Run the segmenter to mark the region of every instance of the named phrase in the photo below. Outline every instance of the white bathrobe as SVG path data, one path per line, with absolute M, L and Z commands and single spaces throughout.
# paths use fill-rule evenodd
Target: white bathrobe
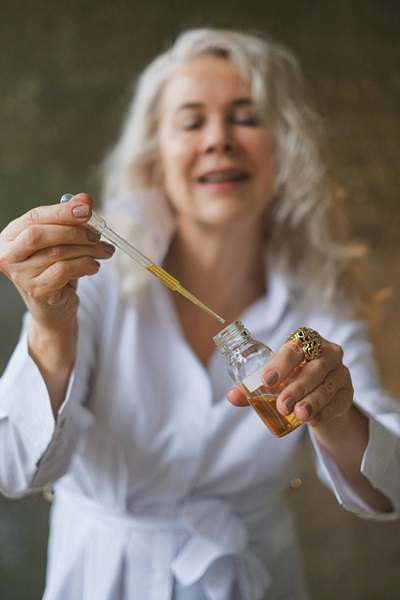
M 314 441 L 311 429 L 304 425 L 281 440 L 274 437 L 251 408 L 235 408 L 226 399 L 226 392 L 233 384 L 228 375 L 224 356 L 216 349 L 206 366 L 200 364 L 181 331 L 168 288 L 144 271 L 149 280 L 135 302 L 121 293 L 121 272 L 114 258 L 104 263 L 98 275 L 80 280 L 79 343 L 76 365 L 56 421 L 52 416 L 47 390 L 37 368 L 28 355 L 26 333 L 22 337 L 0 382 L 0 489 L 8 496 L 16 496 L 51 485 L 54 489 L 45 600 L 172 600 L 178 586 L 182 597 L 213 600 L 306 599 L 290 514 L 282 496 L 293 474 L 292 465 L 301 436 L 311 434 L 320 476 L 331 486 L 340 503 L 363 518 L 389 519 L 400 516 L 400 405 L 382 392 L 362 321 L 340 319 L 323 311 L 309 314 L 291 301 L 283 277 L 270 267 L 268 271 L 268 294 L 251 305 L 240 318 L 255 337 L 277 350 L 292 331 L 303 324 L 316 329 L 324 337 L 341 345 L 352 375 L 356 403 L 370 419 L 370 440 L 361 469 L 374 485 L 391 499 L 396 511 L 388 515 L 376 513 L 355 495 Z M 198 595 L 190 596 L 190 590 L 198 590 Z

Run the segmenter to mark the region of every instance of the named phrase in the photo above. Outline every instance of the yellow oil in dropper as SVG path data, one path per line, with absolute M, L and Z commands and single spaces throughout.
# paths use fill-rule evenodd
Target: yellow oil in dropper
M 179 281 L 161 267 L 155 263 L 107 226 L 105 220 L 93 211 L 90 220 L 85 224 L 94 231 L 102 235 L 116 246 L 127 254 L 171 289 L 171 290 L 176 291 L 192 302 L 222 324 L 226 321 L 207 306 L 182 286 Z M 74 194 L 64 194 L 60 201 L 62 203 L 67 202 L 73 198 Z

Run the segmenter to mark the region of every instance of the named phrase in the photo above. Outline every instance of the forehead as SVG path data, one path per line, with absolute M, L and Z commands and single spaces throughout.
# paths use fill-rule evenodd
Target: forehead
M 162 103 L 164 110 L 173 109 L 185 104 L 220 104 L 229 103 L 238 98 L 252 98 L 251 86 L 245 82 L 237 67 L 227 59 L 210 55 L 204 55 L 187 61 L 168 81 L 163 92 Z

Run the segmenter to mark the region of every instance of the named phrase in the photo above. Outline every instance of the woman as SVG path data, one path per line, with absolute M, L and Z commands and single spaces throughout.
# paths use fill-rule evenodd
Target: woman
M 231 404 L 245 405 L 240 389 L 231 387 L 224 361 L 212 342 L 221 325 L 119 253 L 100 267 L 99 260 L 110 258 L 114 250 L 84 226 L 91 216 L 92 199 L 80 193 L 68 203 L 37 208 L 11 223 L 0 236 L 1 269 L 14 281 L 29 308 L 23 335 L 0 384 L 0 484 L 5 495 L 16 496 L 51 485 L 55 489 L 45 599 L 217 599 L 306 598 L 289 512 L 281 496 L 290 475 L 290 465 L 301 437 L 308 432 L 314 445 L 320 472 L 345 507 L 363 517 L 382 519 L 399 517 L 399 412 L 397 404 L 381 392 L 363 323 L 355 314 L 345 283 L 351 251 L 334 242 L 327 226 L 331 193 L 319 143 L 319 124 L 305 90 L 297 63 L 287 51 L 266 39 L 230 31 L 200 29 L 183 33 L 171 49 L 156 59 L 142 75 L 121 138 L 108 159 L 105 171 L 104 206 L 107 222 L 180 280 L 184 286 L 229 322 L 241 318 L 255 336 L 280 350 L 263 374 L 269 386 L 291 379 L 277 400 L 281 414 L 292 413 L 306 424 L 284 438 L 274 439 L 252 410 L 240 410 Z M 317 330 L 322 338 L 322 355 L 305 364 L 302 345 L 285 339 L 303 323 Z

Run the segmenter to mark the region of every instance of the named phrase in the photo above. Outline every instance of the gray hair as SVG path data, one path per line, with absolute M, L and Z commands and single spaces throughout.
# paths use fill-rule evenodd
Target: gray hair
M 324 154 L 324 133 L 321 120 L 307 91 L 299 64 L 288 50 L 265 36 L 211 28 L 199 28 L 181 33 L 171 48 L 156 58 L 142 73 L 137 83 L 135 93 L 119 140 L 107 158 L 104 167 L 103 201 L 127 194 L 139 188 L 154 188 L 159 186 L 161 176 L 157 133 L 160 116 L 162 92 L 170 77 L 188 61 L 201 55 L 208 54 L 224 57 L 237 67 L 245 82 L 251 86 L 254 99 L 259 107 L 261 120 L 275 139 L 277 164 L 274 200 L 267 215 L 266 230 L 266 246 L 286 276 L 294 293 L 303 287 L 303 281 L 307 279 L 310 294 L 329 301 L 343 288 L 349 259 L 355 256 L 355 249 L 336 241 L 331 224 L 331 210 L 335 197 Z M 314 283 L 309 281 L 310 272 L 314 274 Z

